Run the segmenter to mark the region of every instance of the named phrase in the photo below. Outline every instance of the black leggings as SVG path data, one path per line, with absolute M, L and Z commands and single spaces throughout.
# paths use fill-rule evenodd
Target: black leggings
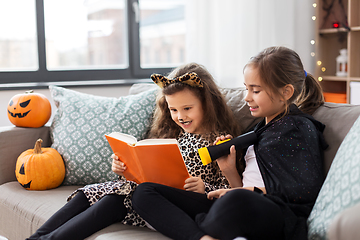
M 173 239 L 199 239 L 206 234 L 222 240 L 233 239 L 237 237 L 244 237 L 249 240 L 274 239 L 278 240 L 283 238 L 284 218 L 280 207 L 263 195 L 252 191 L 242 189 L 234 190 L 229 192 L 219 199 L 215 200 L 208 200 L 205 194 L 190 192 L 153 183 L 143 183 L 138 186 L 133 196 L 132 201 L 134 209 L 138 213 L 151 225 L 158 231 Z
M 66 240 L 83 239 L 104 228 L 116 222 L 123 220 L 127 214 L 127 210 L 123 203 L 125 196 L 115 195 L 107 195 L 90 207 L 89 202 L 82 191 L 79 191 L 76 196 L 60 209 L 50 218 L 31 236 L 27 240 L 43 239 L 41 240 L 49 239 Z

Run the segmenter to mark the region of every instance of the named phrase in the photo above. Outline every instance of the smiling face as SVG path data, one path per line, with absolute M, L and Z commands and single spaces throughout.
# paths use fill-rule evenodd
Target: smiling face
M 285 109 L 285 103 L 279 94 L 271 93 L 271 95 L 267 92 L 259 76 L 257 69 L 251 66 L 247 66 L 244 71 L 244 83 L 246 87 L 247 91 L 247 96 L 246 94 L 245 100 L 250 108 L 251 114 L 255 117 L 265 117 L 266 124 L 276 117 L 278 114 L 282 113 Z
M 182 128 L 185 132 L 194 133 L 202 133 L 203 131 L 202 125 L 203 117 L 204 112 L 203 111 L 202 104 L 199 98 L 189 89 L 185 88 L 184 90 L 178 92 L 171 95 L 166 95 L 165 98 L 168 105 L 171 116 L 174 122 Z

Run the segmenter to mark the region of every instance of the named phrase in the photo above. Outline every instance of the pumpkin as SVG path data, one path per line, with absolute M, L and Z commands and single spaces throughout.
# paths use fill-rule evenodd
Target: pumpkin
M 34 149 L 30 149 L 25 151 L 21 153 L 17 160 L 16 165 L 15 173 L 17 180 L 25 189 L 32 190 L 43 190 L 55 188 L 59 186 L 62 183 L 65 176 L 65 166 L 63 160 L 61 156 L 55 149 L 51 148 L 41 148 L 42 139 L 38 139 L 35 144 Z
M 35 93 L 31 90 L 22 94 L 18 94 L 12 97 L 7 107 L 8 115 L 10 122 L 19 127 L 32 127 L 36 128 L 41 127 L 47 123 L 50 118 L 51 114 L 51 105 L 48 99 L 43 94 Z

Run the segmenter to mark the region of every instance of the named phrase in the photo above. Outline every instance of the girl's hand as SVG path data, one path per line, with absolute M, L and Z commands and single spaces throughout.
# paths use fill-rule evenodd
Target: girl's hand
M 230 154 L 219 158 L 216 160 L 221 170 L 225 173 L 232 170 L 236 169 L 236 152 L 235 147 L 233 144 L 230 148 Z
M 230 154 L 226 156 L 221 157 L 217 159 L 217 163 L 220 169 L 228 181 L 230 185 L 232 188 L 237 187 L 241 187 L 243 186 L 241 177 L 238 172 L 236 166 L 236 152 L 235 147 L 233 144 L 230 148 Z M 218 141 L 222 140 L 221 141 L 228 139 L 232 139 L 232 135 L 227 135 L 226 137 L 222 136 L 217 138 L 215 142 L 215 145 Z
M 205 193 L 205 185 L 201 178 L 197 177 L 191 177 L 185 180 L 184 190 L 185 189 L 187 191 L 191 191 L 199 193 Z
M 216 145 L 219 141 L 223 141 L 228 139 L 232 139 L 233 137 L 232 136 L 228 134 L 229 135 L 223 136 L 223 135 L 219 137 L 218 136 L 213 144 Z
M 242 179 L 237 170 L 236 165 L 236 152 L 235 147 L 234 145 L 230 147 L 230 154 L 217 160 L 217 163 L 223 174 L 225 176 L 229 183 L 231 188 L 240 187 L 244 186 L 243 185 Z
M 228 192 L 234 189 L 220 189 L 213 191 L 209 192 L 207 196 L 208 198 L 208 199 L 212 200 L 214 198 L 220 198 L 226 194 Z
M 234 166 L 236 169 L 236 153 L 235 146 L 231 146 L 229 155 L 218 158 L 217 161 L 219 166 L 222 171 L 226 171 L 229 169 L 234 169 Z M 233 137 L 230 135 L 225 135 L 227 136 L 223 136 L 217 137 L 214 143 L 214 145 L 218 143 L 219 141 L 223 141 L 228 139 L 232 139 Z
M 112 171 L 118 175 L 123 176 L 123 173 L 126 169 L 126 167 L 124 163 L 120 161 L 119 157 L 114 154 L 112 154 L 111 158 L 113 159 L 112 162 Z
M 213 191 L 209 192 L 207 196 L 208 198 L 208 199 L 212 200 L 214 198 L 220 198 L 226 194 L 228 192 L 237 189 L 243 189 L 251 191 L 254 191 L 254 187 L 236 187 L 238 188 L 224 189 L 220 189 Z M 266 189 L 263 187 L 259 187 L 260 191 L 261 189 L 263 193 L 266 194 Z

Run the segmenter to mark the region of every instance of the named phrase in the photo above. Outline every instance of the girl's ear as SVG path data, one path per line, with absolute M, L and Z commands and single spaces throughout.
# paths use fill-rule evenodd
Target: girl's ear
M 283 96 L 285 101 L 289 100 L 292 97 L 294 93 L 294 89 L 293 85 L 289 84 L 288 84 L 284 86 L 283 89 Z

